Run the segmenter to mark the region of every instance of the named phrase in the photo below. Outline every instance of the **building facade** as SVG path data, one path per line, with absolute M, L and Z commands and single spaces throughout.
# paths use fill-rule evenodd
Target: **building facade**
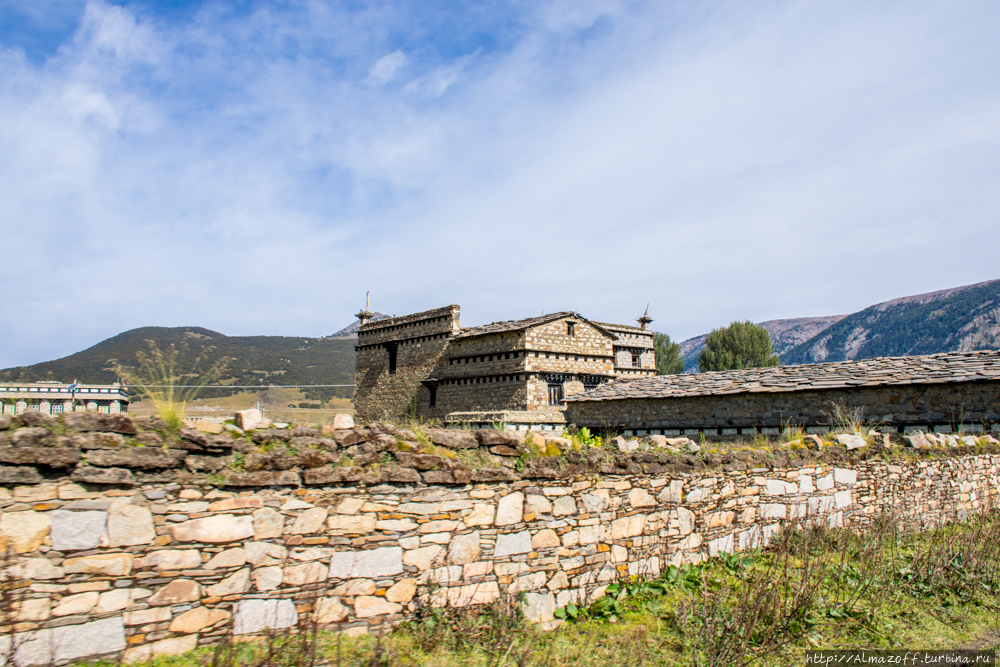
M 15 415 L 30 411 L 37 411 L 46 414 L 58 414 L 66 412 L 81 412 L 128 413 L 129 397 L 125 386 L 120 384 L 109 385 L 69 384 L 42 381 L 31 383 L 0 383 L 0 414 Z
M 645 326 L 633 327 L 594 322 L 571 310 L 544 316 L 464 328 L 460 324 L 460 306 L 454 305 L 421 313 L 363 323 L 358 332 L 355 406 L 360 421 L 397 419 L 407 415 L 465 425 L 501 423 L 519 427 L 555 428 L 564 423 L 565 398 L 616 380 L 655 375 L 652 333 Z

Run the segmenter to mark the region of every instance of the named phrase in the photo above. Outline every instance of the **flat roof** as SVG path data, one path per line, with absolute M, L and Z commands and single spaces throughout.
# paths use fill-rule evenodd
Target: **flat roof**
M 930 355 L 899 357 L 882 357 L 860 360 L 673 375 L 664 375 L 629 381 L 613 382 L 565 399 L 570 402 L 698 397 L 754 393 L 776 393 L 845 388 L 969 382 L 987 380 L 1000 380 L 1000 351 L 949 352 Z

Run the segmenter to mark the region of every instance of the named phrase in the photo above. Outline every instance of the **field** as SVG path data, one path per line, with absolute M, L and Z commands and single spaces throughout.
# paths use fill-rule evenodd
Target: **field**
M 263 391 L 254 392 L 246 391 L 234 395 L 216 398 L 199 398 L 192 401 L 187 405 L 184 416 L 186 421 L 204 419 L 217 422 L 232 418 L 236 411 L 251 408 L 259 407 L 264 410 L 266 416 L 278 421 L 312 425 L 330 422 L 336 413 L 353 413 L 354 408 L 353 401 L 347 398 L 331 398 L 324 402 L 307 399 L 301 389 L 291 389 L 273 388 Z M 152 402 L 136 396 L 129 406 L 129 413 L 139 416 L 155 414 L 155 409 Z

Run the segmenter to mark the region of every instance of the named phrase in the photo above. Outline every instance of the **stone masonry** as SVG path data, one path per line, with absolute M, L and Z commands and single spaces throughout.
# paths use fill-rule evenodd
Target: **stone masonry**
M 911 525 L 935 525 L 991 505 L 1000 490 L 1000 456 L 955 449 L 943 457 L 890 462 L 866 450 L 790 451 L 780 457 L 755 459 L 742 451 L 724 463 L 646 451 L 611 455 L 539 457 L 521 473 L 502 463 L 540 435 L 429 429 L 426 434 L 443 452 L 485 448 L 499 462 L 495 468 L 467 469 L 448 456 L 416 453 L 418 435 L 386 424 L 352 429 L 345 419 L 326 432 L 303 429 L 208 435 L 189 430 L 178 438 L 153 420 L 135 421 L 123 415 L 76 415 L 58 428 L 34 414 L 27 422 L 0 421 L 0 454 L 17 465 L 0 469 L 0 545 L 10 556 L 4 571 L 17 585 L 7 588 L 14 616 L 6 647 L 19 665 L 60 663 L 86 657 L 121 655 L 126 662 L 180 652 L 218 641 L 225 633 L 250 634 L 312 618 L 323 627 L 353 634 L 385 631 L 427 604 L 464 607 L 523 592 L 527 618 L 553 627 L 555 609 L 572 602 L 587 603 L 601 596 L 607 585 L 623 576 L 654 576 L 669 564 L 687 563 L 764 544 L 783 523 L 800 519 L 836 526 L 863 525 L 883 513 L 900 513 Z M 369 468 L 321 463 L 330 450 L 362 460 L 365 455 L 391 452 L 399 465 Z M 162 446 L 122 448 L 121 437 L 152 442 L 161 437 Z M 210 458 L 226 461 L 226 469 L 206 475 Z M 658 446 L 663 436 L 651 436 L 645 446 Z M 566 445 L 553 437 L 544 445 Z

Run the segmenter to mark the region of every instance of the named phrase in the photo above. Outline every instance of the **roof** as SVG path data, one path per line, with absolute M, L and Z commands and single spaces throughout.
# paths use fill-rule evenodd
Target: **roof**
M 640 327 L 629 325 L 609 323 L 599 322 L 594 321 L 593 324 L 615 331 L 621 331 L 652 336 L 654 332 L 648 329 L 643 329 Z
M 454 336 L 454 340 L 522 330 L 562 319 L 568 317 L 576 317 L 593 325 L 598 329 L 613 339 L 618 339 L 615 335 L 599 324 L 591 321 L 572 311 L 565 311 L 537 317 L 517 320 L 502 321 L 475 327 L 463 328 L 460 333 Z
M 968 382 L 986 380 L 1000 380 L 1000 351 L 977 351 L 973 352 L 950 352 L 931 355 L 900 357 L 882 357 L 862 360 L 710 372 L 679 375 L 663 375 L 631 381 L 606 384 L 592 390 L 566 398 L 566 402 L 639 399 L 679 398 L 754 393 L 771 393 L 864 387 Z

